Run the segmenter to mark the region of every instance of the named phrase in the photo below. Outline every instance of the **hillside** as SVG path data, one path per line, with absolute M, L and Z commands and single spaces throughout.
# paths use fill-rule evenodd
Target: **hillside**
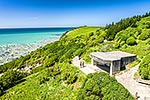
M 105 82 L 110 82 L 106 87 L 102 89 L 102 87 L 98 87 L 97 86 L 98 90 L 92 90 L 95 94 L 100 93 L 97 91 L 106 90 L 100 96 L 94 95 L 86 98 L 95 98 L 107 100 L 111 98 L 112 99 L 118 97 L 112 96 L 121 92 L 116 87 L 120 87 L 123 93 L 118 95 L 121 97 L 119 100 L 124 100 L 123 95 L 128 94 L 127 98 L 133 99 L 130 93 L 120 84 L 113 78 L 107 75 L 103 74 L 93 74 L 93 76 L 88 76 L 84 75 L 80 70 L 71 64 L 71 59 L 76 56 L 79 56 L 84 59 L 86 63 L 90 63 L 89 53 L 96 51 L 111 51 L 118 50 L 125 51 L 131 53 L 137 54 L 138 58 L 134 64 L 140 63 L 142 59 L 148 59 L 147 57 L 150 53 L 150 13 L 142 16 L 136 16 L 122 20 L 120 22 L 111 24 L 105 27 L 89 27 L 85 26 L 74 29 L 67 32 L 60 38 L 60 40 L 40 48 L 26 56 L 15 60 L 6 64 L 0 66 L 0 72 L 4 74 L 0 77 L 1 96 L 2 94 L 1 99 L 5 99 L 18 100 L 22 99 L 27 100 L 30 98 L 30 100 L 41 99 L 39 100 L 60 99 L 77 99 L 82 100 L 78 97 L 78 93 L 92 87 L 90 85 L 84 86 L 86 82 L 88 77 L 92 78 L 93 77 L 104 77 L 109 79 Z M 150 69 L 149 62 L 146 60 L 141 62 L 147 63 L 147 67 L 146 65 L 141 63 L 141 65 L 139 69 L 139 73 L 143 79 L 150 79 L 149 75 L 150 75 L 149 67 Z M 108 94 L 107 90 L 109 88 L 113 86 L 111 85 L 118 86 L 111 89 Z M 102 85 L 107 83 L 100 84 L 100 82 L 96 83 L 94 81 L 94 84 Z M 30 71 L 26 72 L 25 69 L 30 68 Z M 108 99 L 104 99 L 105 96 Z M 111 31 L 117 29 L 113 32 Z M 16 69 L 16 71 L 13 70 Z

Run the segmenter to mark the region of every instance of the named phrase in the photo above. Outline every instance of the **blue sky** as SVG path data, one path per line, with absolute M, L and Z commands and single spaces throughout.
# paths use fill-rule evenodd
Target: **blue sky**
M 114 22 L 118 21 L 122 18 L 130 17 L 134 15 L 144 14 L 149 11 L 150 11 L 150 0 L 0 0 L 0 27 L 39 27 L 66 26 L 71 26 L 92 25 L 98 25 L 100 26 L 108 24 L 114 21 Z

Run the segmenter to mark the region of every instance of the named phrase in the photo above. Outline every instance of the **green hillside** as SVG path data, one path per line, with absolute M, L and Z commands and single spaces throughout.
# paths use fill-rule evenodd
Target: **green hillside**
M 88 78 L 97 77 L 103 77 L 107 79 L 106 82 L 94 82 L 97 80 L 93 80 L 93 84 L 97 85 L 102 86 L 108 82 L 110 83 L 104 87 L 97 87 L 97 90 L 90 90 L 89 94 L 92 97 L 88 96 L 84 98 L 94 98 L 106 100 L 118 98 L 114 96 L 119 94 L 121 88 L 122 91 L 119 97 L 123 97 L 117 100 L 123 100 L 124 95 L 127 95 L 128 100 L 132 100 L 133 98 L 129 92 L 120 84 L 113 78 L 106 74 L 91 74 L 94 76 L 87 76 L 84 74 L 77 68 L 71 64 L 71 59 L 76 56 L 79 56 L 84 59 L 86 63 L 90 63 L 89 53 L 97 51 L 111 51 L 118 50 L 125 51 L 131 53 L 137 54 L 138 58 L 136 62 L 137 63 L 141 62 L 142 58 L 147 59 L 142 61 L 139 69 L 139 73 L 143 79 L 150 79 L 150 62 L 146 56 L 150 55 L 150 15 L 148 12 L 146 15 L 140 16 L 135 16 L 130 18 L 124 19 L 117 23 L 113 23 L 104 27 L 89 27 L 85 26 L 76 28 L 67 32 L 63 34 L 59 41 L 54 42 L 47 45 L 32 52 L 28 55 L 15 60 L 8 63 L 0 66 L 0 72 L 4 74 L 0 78 L 0 89 L 1 99 L 20 100 L 33 100 L 37 99 L 44 100 L 57 99 L 55 100 L 66 99 L 73 99 L 73 100 L 77 99 L 82 100 L 80 99 L 85 97 L 79 97 L 78 94 L 87 90 L 92 87 L 87 81 Z M 30 72 L 26 72 L 21 70 L 27 68 L 30 67 Z M 109 87 L 111 92 L 106 92 Z M 14 68 L 19 71 L 13 71 Z M 88 84 L 84 87 L 85 82 Z M 117 87 L 111 87 L 115 85 Z M 92 95 L 93 93 L 97 95 Z

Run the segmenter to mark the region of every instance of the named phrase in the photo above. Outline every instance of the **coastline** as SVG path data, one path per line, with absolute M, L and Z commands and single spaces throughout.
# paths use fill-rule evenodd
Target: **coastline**
M 24 56 L 28 54 L 33 51 L 34 51 L 39 48 L 44 46 L 52 42 L 54 42 L 58 40 L 59 40 L 59 36 L 58 38 L 50 38 L 37 41 L 37 42 L 25 44 L 14 44 L 0 45 L 0 65 L 2 65 L 18 58 L 22 56 Z

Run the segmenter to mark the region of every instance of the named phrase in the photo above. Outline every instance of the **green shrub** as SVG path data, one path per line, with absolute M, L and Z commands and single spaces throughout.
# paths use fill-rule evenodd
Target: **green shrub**
M 4 90 L 5 90 L 15 85 L 20 82 L 23 77 L 25 77 L 25 74 L 21 72 L 12 70 L 9 70 L 3 74 L 0 78 L 0 84 L 2 84 Z
M 125 41 L 123 41 L 120 43 L 120 47 L 121 46 L 125 45 Z
M 106 32 L 105 31 L 101 31 L 100 36 L 101 37 L 106 38 Z
M 104 42 L 104 38 L 102 37 L 99 38 L 92 41 L 92 46 L 96 46 Z
M 150 55 L 147 55 L 142 61 L 139 67 L 138 71 L 142 79 L 145 79 L 149 80 L 150 78 Z
M 128 46 L 129 45 L 125 44 L 121 47 L 124 49 L 128 47 Z
M 12 69 L 18 66 L 19 65 L 15 65 L 15 63 L 19 60 L 17 59 L 15 60 L 14 60 L 8 63 L 1 65 L 0 66 L 0 73 L 2 73 L 8 70 L 8 69 Z M 18 64 L 20 63 L 19 61 Z
M 83 54 L 84 50 L 85 49 L 79 49 L 74 52 L 74 56 L 81 56 Z
M 100 30 L 97 30 L 96 33 L 97 36 L 101 35 L 100 34 Z
M 42 84 L 46 82 L 49 81 L 49 78 L 47 77 L 40 77 L 39 81 L 41 85 Z
M 150 38 L 150 30 L 147 31 L 145 30 L 140 34 L 139 39 L 141 40 L 145 40 L 149 38 Z
M 76 82 L 77 78 L 78 78 L 76 74 L 71 73 L 69 77 L 68 77 L 66 82 L 67 84 L 71 84 L 75 82 Z
M 57 64 L 52 67 L 49 67 L 48 70 L 47 75 L 51 77 L 54 77 L 62 73 L 61 72 L 61 71 L 58 65 Z
M 132 37 L 129 37 L 126 41 L 127 44 L 130 45 L 135 45 L 136 43 L 136 42 L 135 38 L 131 36 Z
M 3 85 L 1 83 L 0 86 L 0 97 L 4 92 Z
M 148 40 L 147 38 L 146 44 L 150 45 L 150 37 Z
M 89 35 L 90 37 L 94 35 L 94 32 L 91 32 Z
M 114 40 L 120 43 L 122 41 L 126 41 L 129 36 L 128 35 L 126 31 L 124 30 L 116 34 L 115 39 Z
M 68 80 L 66 79 L 70 76 L 70 72 L 64 72 L 61 74 L 61 78 L 63 81 Z
M 115 48 L 119 48 L 120 46 L 121 45 L 117 42 L 114 42 L 114 46 Z
M 49 67 L 54 65 L 57 60 L 57 55 L 51 55 L 49 58 L 48 55 L 44 62 L 43 66 L 45 67 Z
M 96 41 L 99 43 L 103 43 L 104 42 L 104 38 L 102 37 L 101 37 Z
M 95 73 L 87 75 L 87 76 L 84 82 L 83 83 L 83 84 L 79 91 L 77 96 L 77 100 L 134 100 L 134 99 L 130 93 L 129 93 L 127 89 L 124 88 L 121 84 L 117 82 L 115 78 L 109 76 L 107 73 L 102 72 L 100 73 Z

